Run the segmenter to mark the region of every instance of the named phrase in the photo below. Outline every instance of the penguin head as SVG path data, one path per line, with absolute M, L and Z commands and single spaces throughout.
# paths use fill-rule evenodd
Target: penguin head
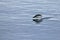
M 41 14 L 37 14 L 32 18 L 36 18 L 41 17 L 43 16 Z

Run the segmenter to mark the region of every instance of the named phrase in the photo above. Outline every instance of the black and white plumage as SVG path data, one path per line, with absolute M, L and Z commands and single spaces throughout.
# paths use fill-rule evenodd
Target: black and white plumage
M 40 14 L 35 14 L 37 15 L 33 16 L 33 21 L 38 22 L 40 22 L 42 19 L 42 15 Z

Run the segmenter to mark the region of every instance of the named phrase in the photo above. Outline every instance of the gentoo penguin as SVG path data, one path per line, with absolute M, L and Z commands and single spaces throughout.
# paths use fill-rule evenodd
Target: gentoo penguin
M 43 19 L 49 19 L 54 17 L 45 17 L 43 18 L 41 14 L 35 14 L 37 15 L 33 16 L 33 22 L 34 20 L 37 24 L 38 23 L 43 21 Z
M 38 22 L 42 21 L 42 15 L 40 14 L 35 14 L 37 15 L 33 16 L 33 21 Z

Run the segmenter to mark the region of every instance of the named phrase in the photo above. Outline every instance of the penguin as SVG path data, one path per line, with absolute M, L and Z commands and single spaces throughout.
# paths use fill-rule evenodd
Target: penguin
M 38 24 L 41 20 L 42 22 L 42 15 L 40 14 L 35 14 L 37 15 L 33 16 L 33 21 L 37 22 Z
M 33 21 L 36 21 L 34 22 L 39 23 L 43 21 L 43 19 L 49 19 L 54 17 L 45 17 L 43 18 L 41 14 L 35 14 L 37 15 L 33 16 Z

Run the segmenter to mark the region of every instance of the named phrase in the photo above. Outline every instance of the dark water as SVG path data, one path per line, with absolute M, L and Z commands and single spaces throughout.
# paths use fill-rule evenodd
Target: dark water
M 60 0 L 0 0 L 0 40 L 60 40 Z M 53 17 L 49 19 L 44 19 L 42 22 L 37 24 L 37 23 L 32 20 L 32 17 L 36 14 L 40 14 L 38 13 L 42 14 L 43 18 L 46 17 Z

